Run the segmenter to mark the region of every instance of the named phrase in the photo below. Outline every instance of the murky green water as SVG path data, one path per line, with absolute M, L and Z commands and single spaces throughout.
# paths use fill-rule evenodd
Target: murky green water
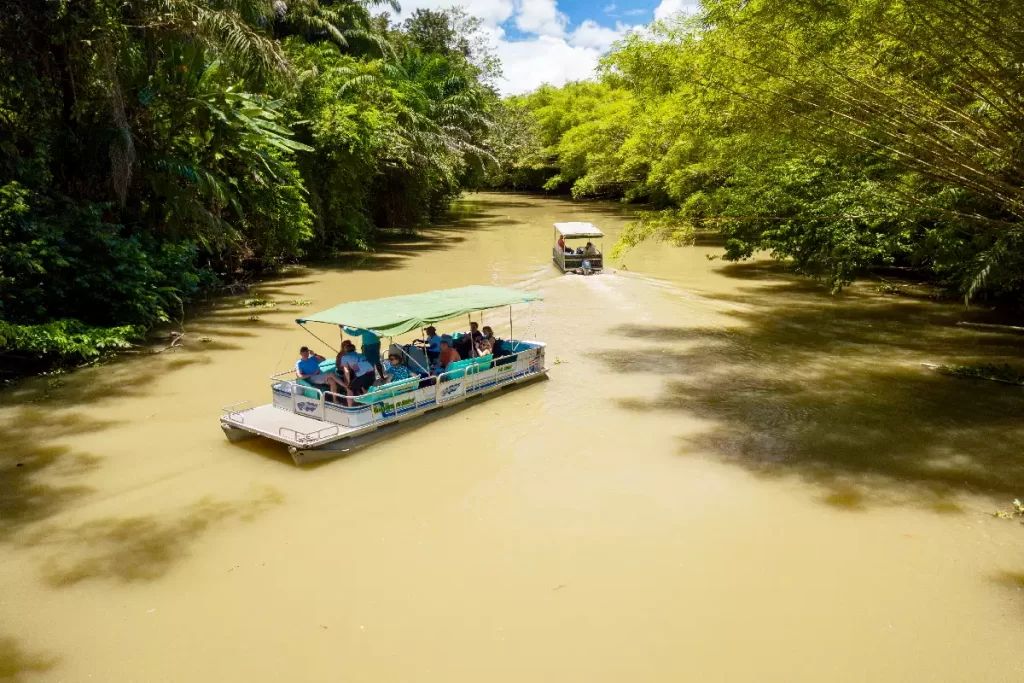
M 1024 526 L 989 514 L 1024 493 L 1024 390 L 940 376 L 920 363 L 1024 362 L 1024 337 L 955 326 L 976 314 L 958 307 L 878 294 L 865 284 L 837 298 L 767 262 L 733 265 L 708 260 L 718 249 L 645 246 L 625 258 L 626 270 L 588 278 L 558 275 L 549 262 L 553 221 L 592 220 L 608 232 L 607 251 L 626 218 L 616 206 L 507 195 L 473 195 L 460 205 L 459 220 L 371 255 L 292 272 L 255 290 L 280 305 L 254 314 L 230 298 L 190 319 L 184 345 L 156 356 L 139 356 L 68 376 L 59 387 L 31 381 L 0 397 L 0 680 L 107 681 L 900 681 L 1020 681 L 1024 671 Z M 276 445 L 228 445 L 216 424 L 220 406 L 246 399 L 270 400 L 266 376 L 289 368 L 308 337 L 293 322 L 307 299 L 315 311 L 335 303 L 475 283 L 527 286 L 545 293 L 545 303 L 516 312 L 515 334 L 547 341 L 551 378 L 331 464 L 299 470 Z M 485 320 L 502 336 L 509 324 L 500 312 Z

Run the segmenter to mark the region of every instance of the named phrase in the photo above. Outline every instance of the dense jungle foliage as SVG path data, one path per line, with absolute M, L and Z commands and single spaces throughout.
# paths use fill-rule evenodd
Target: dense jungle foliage
M 75 362 L 124 345 L 156 322 L 178 315 L 184 305 L 226 275 L 301 257 L 319 258 L 339 250 L 369 248 L 379 227 L 418 225 L 439 216 L 469 177 L 481 178 L 498 66 L 480 38 L 478 22 L 459 11 L 418 11 L 399 26 L 390 24 L 373 0 L 7 0 L 0 15 L 0 366 L 20 372 L 58 360 Z
M 928 273 L 967 299 L 1000 300 L 1020 308 L 1024 268 L 1024 4 L 1009 0 L 705 0 L 702 12 L 629 35 L 604 59 L 599 80 L 552 87 L 506 101 L 498 119 L 509 123 L 500 134 L 501 183 L 511 186 L 569 191 L 578 197 L 616 197 L 654 205 L 626 234 L 620 249 L 649 238 L 688 239 L 698 230 L 723 235 L 726 259 L 743 259 L 762 249 L 793 262 L 802 272 L 825 278 L 837 290 L 869 268 L 900 267 Z

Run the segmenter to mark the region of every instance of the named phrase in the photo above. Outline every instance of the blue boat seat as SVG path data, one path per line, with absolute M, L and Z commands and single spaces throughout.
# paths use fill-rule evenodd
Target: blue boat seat
M 454 362 L 449 365 L 445 373 L 445 379 L 449 380 L 455 380 L 463 377 L 467 374 L 474 374 L 489 369 L 493 360 L 493 356 L 489 354 L 484 356 Z

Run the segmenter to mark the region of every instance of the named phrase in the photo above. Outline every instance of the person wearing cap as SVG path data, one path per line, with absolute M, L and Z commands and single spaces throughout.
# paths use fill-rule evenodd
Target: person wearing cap
M 599 256 L 600 254 L 596 247 L 593 243 L 588 241 L 584 249 L 583 254 L 586 257 L 591 258 Z
M 346 339 L 342 344 L 342 348 L 336 360 L 337 369 L 342 375 L 348 396 L 348 405 L 353 408 L 354 404 L 353 397 L 364 394 L 374 384 L 376 377 L 374 367 L 363 355 L 356 352 L 354 343 Z
M 379 373 L 382 378 L 384 375 L 384 369 L 381 363 L 381 341 L 379 336 L 368 330 L 361 328 L 343 327 L 343 331 L 351 336 L 359 336 L 361 339 L 361 353 L 375 368 Z
M 437 365 L 439 373 L 446 371 L 449 365 L 454 362 L 460 361 L 461 357 L 457 351 L 453 348 L 453 338 L 449 335 L 443 335 L 440 340 L 440 351 Z
M 328 387 L 331 394 L 339 393 L 339 387 L 343 382 L 342 377 L 334 372 L 321 372 L 320 364 L 326 360 L 324 357 L 312 351 L 304 345 L 300 350 L 300 360 L 296 363 L 295 370 L 298 379 L 306 381 L 315 386 Z M 332 397 L 327 399 L 333 401 Z
M 431 365 L 436 365 L 441 351 L 441 337 L 437 335 L 435 326 L 428 326 L 425 330 L 427 337 L 425 340 L 417 340 L 415 343 L 426 347 L 426 353 L 428 360 Z

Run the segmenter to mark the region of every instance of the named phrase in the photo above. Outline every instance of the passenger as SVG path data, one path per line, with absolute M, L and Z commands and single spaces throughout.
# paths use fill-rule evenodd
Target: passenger
M 600 252 L 598 251 L 596 247 L 593 243 L 588 241 L 584 249 L 583 254 L 585 257 L 592 258 L 600 256 Z
M 307 347 L 303 346 L 300 350 L 300 359 L 296 364 L 296 374 L 299 379 L 304 380 L 315 386 L 327 386 L 332 394 L 338 394 L 343 381 L 341 377 L 335 372 L 321 372 L 320 364 L 327 359 L 313 352 Z M 333 402 L 333 398 L 329 396 L 328 400 Z
M 488 355 L 492 353 L 492 344 L 491 340 L 485 337 L 481 337 L 476 346 L 478 356 L 484 356 Z
M 381 344 L 380 337 L 371 331 L 361 328 L 343 327 L 343 330 L 351 336 L 357 336 L 361 337 L 361 353 L 375 368 L 382 378 L 384 377 L 384 369 L 381 362 Z
M 436 328 L 432 325 L 424 329 L 427 335 L 427 340 L 417 340 L 413 343 L 420 346 L 425 346 L 427 358 L 432 367 L 436 365 L 441 351 L 441 337 L 436 334 Z
M 505 342 L 498 338 L 494 337 L 491 341 L 492 354 L 495 361 L 493 364 L 494 367 L 510 364 L 515 362 L 515 358 L 510 351 L 505 350 Z
M 470 335 L 475 343 L 479 342 L 479 341 L 483 336 L 479 329 L 479 324 L 476 322 L 470 322 Z
M 445 335 L 441 337 L 440 353 L 437 365 L 438 370 L 438 374 L 445 372 L 450 364 L 461 360 L 461 356 L 453 347 L 453 341 L 451 335 Z
M 397 382 L 419 378 L 418 374 L 412 371 L 406 366 L 402 364 L 402 356 L 393 353 L 389 355 L 388 382 Z
M 560 235 L 558 241 L 558 246 L 562 253 L 572 253 L 572 249 L 566 245 L 564 236 Z
M 494 339 L 494 334 L 492 328 L 489 326 L 484 326 L 482 329 L 482 334 L 484 339 L 489 340 L 489 341 Z
M 354 344 L 347 339 L 342 345 L 342 350 L 337 359 L 337 366 L 342 375 L 348 397 L 348 405 L 353 408 L 354 404 L 353 397 L 364 394 L 375 383 L 375 373 L 373 365 L 362 355 L 356 352 Z

